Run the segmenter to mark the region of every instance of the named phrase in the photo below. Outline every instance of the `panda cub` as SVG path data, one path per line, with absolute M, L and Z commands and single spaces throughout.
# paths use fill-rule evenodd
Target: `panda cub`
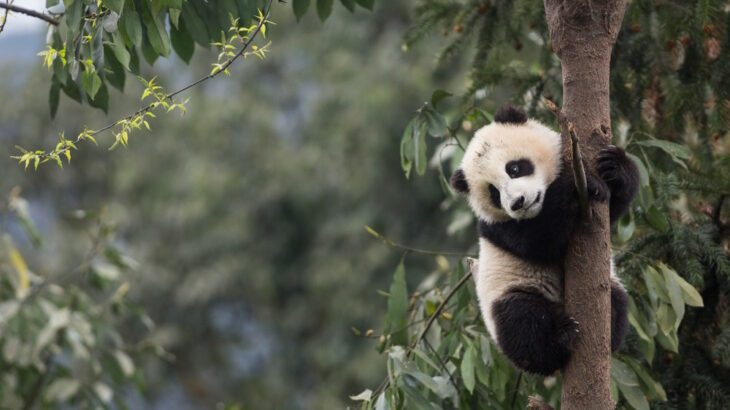
M 562 161 L 561 135 L 537 121 L 528 119 L 524 111 L 507 105 L 495 114 L 494 122 L 478 130 L 468 145 L 460 167 L 451 177 L 451 185 L 456 191 L 464 194 L 479 220 L 480 245 L 478 270 L 475 279 L 480 308 L 488 331 L 502 352 L 518 367 L 530 373 L 548 375 L 563 367 L 569 358 L 578 333 L 578 323 L 563 310 L 563 267 L 567 244 L 580 213 L 572 172 Z M 638 189 L 639 182 L 637 168 L 621 148 L 610 146 L 598 155 L 597 168 L 600 179 L 588 175 L 588 190 L 592 200 L 609 201 L 610 217 L 612 223 L 627 211 Z M 611 347 L 614 352 L 620 345 L 627 330 L 627 293 L 611 268 Z

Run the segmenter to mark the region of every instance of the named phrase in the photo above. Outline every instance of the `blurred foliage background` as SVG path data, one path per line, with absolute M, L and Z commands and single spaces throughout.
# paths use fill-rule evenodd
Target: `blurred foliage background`
M 106 150 L 114 141 L 112 134 L 97 136 L 99 148 L 87 142 L 62 169 L 50 165 L 25 169 L 11 158 L 21 148 L 54 147 L 63 129 L 69 135 L 103 126 L 136 110 L 144 88 L 130 72 L 173 90 L 209 73 L 217 53 L 199 46 L 218 39 L 213 29 L 228 27 L 227 16 L 208 14 L 207 28 L 183 40 L 199 43 L 192 58 L 179 37 L 150 39 L 149 27 L 163 27 L 168 8 L 180 10 L 185 25 L 193 2 L 151 2 L 139 45 L 133 41 L 122 17 L 123 39 L 76 18 L 104 39 L 105 59 L 86 46 L 75 47 L 82 62 L 78 79 L 60 87 L 71 75 L 72 65 L 42 68 L 47 41 L 42 28 L 11 31 L 21 15 L 11 14 L 0 40 L 0 233 L 0 407 L 231 408 L 339 408 L 361 405 L 347 398 L 358 393 L 364 408 L 524 408 L 528 395 L 537 393 L 557 405 L 561 379 L 519 376 L 488 340 L 462 260 L 476 249 L 475 220 L 444 184 L 471 133 L 505 100 L 526 106 L 531 115 L 554 124 L 540 98 L 560 99 L 560 64 L 549 48 L 541 1 L 295 1 L 275 5 L 268 34 L 272 49 L 264 60 L 248 59 L 188 93 L 187 114 L 158 115 L 150 130 L 135 131 L 126 149 Z M 614 233 L 618 267 L 632 295 L 632 333 L 613 363 L 613 391 L 622 408 L 721 408 L 730 399 L 730 317 L 727 208 L 730 174 L 728 155 L 728 7 L 717 0 L 690 5 L 633 1 L 615 50 L 612 81 L 614 141 L 629 150 L 643 170 L 641 197 Z M 206 3 L 207 10 L 253 10 L 266 2 L 250 1 Z M 138 57 L 119 88 L 120 44 Z M 146 2 L 103 1 L 110 10 L 135 4 L 144 15 Z M 48 37 L 54 48 L 70 44 L 61 37 Z M 423 335 L 425 323 L 435 313 L 436 318 Z

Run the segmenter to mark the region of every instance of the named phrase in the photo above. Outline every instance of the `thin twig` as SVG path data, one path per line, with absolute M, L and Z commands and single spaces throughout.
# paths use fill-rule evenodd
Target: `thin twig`
M 445 297 L 430 317 L 424 327 L 406 353 L 406 359 L 410 359 L 413 351 L 424 338 L 429 329 L 440 315 L 450 300 L 456 293 L 472 276 L 472 272 L 469 271 L 458 281 Z M 388 377 L 386 377 L 379 387 L 375 391 L 372 397 L 376 397 L 383 392 L 389 386 L 390 382 Z
M 514 409 L 518 393 L 522 378 L 523 374 L 522 370 L 518 374 L 517 382 L 516 380 L 514 391 L 512 396 L 510 408 Z
M 429 250 L 418 248 L 412 247 L 395 242 L 390 239 L 379 233 L 369 226 L 365 225 L 365 230 L 370 234 L 376 238 L 380 240 L 388 246 L 406 251 L 411 252 L 422 254 L 433 255 L 451 256 L 466 257 L 475 257 L 478 255 L 457 252 L 447 251 Z
M 59 23 L 59 21 L 50 16 L 49 16 L 37 11 L 21 7 L 8 3 L 0 3 L 0 9 L 5 9 L 7 16 L 7 11 L 11 11 L 16 12 L 23 14 L 40 19 L 47 22 L 52 25 L 57 26 Z
M 6 25 L 9 13 L 10 10 L 7 8 L 5 8 L 4 17 L 3 15 L 2 23 L 0 26 L 0 32 L 1 34 L 4 30 L 5 26 Z M 12 4 L 14 0 L 6 0 L 6 5 L 10 5 Z
M 573 123 L 569 121 L 562 111 L 554 102 L 549 99 L 545 98 L 545 106 L 556 116 L 561 132 L 561 136 L 563 147 L 563 154 L 564 158 L 570 158 L 572 165 L 576 189 L 577 189 L 581 213 L 584 219 L 588 216 L 589 205 L 587 187 L 587 179 L 583 163 L 581 150 L 579 144 L 579 139 L 576 133 Z
M 259 22 L 239 51 L 234 56 L 230 58 L 215 71 L 185 86 L 166 95 L 161 101 L 168 101 L 172 102 L 175 96 L 215 77 L 222 73 L 244 54 L 268 20 L 271 10 L 273 0 L 269 0 L 266 10 Z M 130 120 L 153 109 L 159 105 L 160 101 L 154 101 L 148 105 L 139 109 L 133 113 L 126 116 L 99 129 L 90 132 L 86 134 L 82 133 L 74 142 L 78 144 L 84 136 L 95 136 L 116 126 L 121 122 Z M 72 148 L 66 147 L 56 152 L 59 156 Z M 50 153 L 46 153 L 39 156 L 44 159 L 52 157 Z

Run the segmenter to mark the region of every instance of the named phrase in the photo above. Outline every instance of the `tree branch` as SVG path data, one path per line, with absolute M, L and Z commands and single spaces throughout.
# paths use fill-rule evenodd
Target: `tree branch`
M 34 10 L 28 9 L 8 3 L 0 3 L 0 9 L 6 9 L 6 19 L 7 17 L 7 12 L 10 11 L 16 12 L 37 18 L 55 26 L 59 25 L 59 21 L 50 16 L 44 14 L 40 12 Z
M 564 156 L 571 160 L 575 184 L 577 191 L 581 213 L 584 219 L 588 217 L 589 205 L 587 186 L 587 179 L 583 163 L 582 155 L 579 144 L 579 139 L 576 133 L 574 124 L 567 119 L 560 108 L 552 101 L 546 98 L 545 101 L 546 107 L 555 115 L 561 130 L 561 138 L 563 142 Z M 568 144 L 568 135 L 570 138 L 570 144 Z

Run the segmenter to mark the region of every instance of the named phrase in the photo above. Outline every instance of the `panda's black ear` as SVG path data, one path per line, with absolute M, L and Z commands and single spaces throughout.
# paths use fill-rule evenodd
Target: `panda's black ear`
M 494 122 L 506 124 L 517 124 L 517 125 L 526 123 L 528 119 L 525 111 L 520 108 L 515 107 L 509 104 L 506 104 L 497 111 L 494 116 Z
M 469 192 L 469 187 L 465 177 L 465 175 L 462 169 L 457 169 L 453 174 L 450 179 L 450 184 L 456 192 L 464 194 Z

